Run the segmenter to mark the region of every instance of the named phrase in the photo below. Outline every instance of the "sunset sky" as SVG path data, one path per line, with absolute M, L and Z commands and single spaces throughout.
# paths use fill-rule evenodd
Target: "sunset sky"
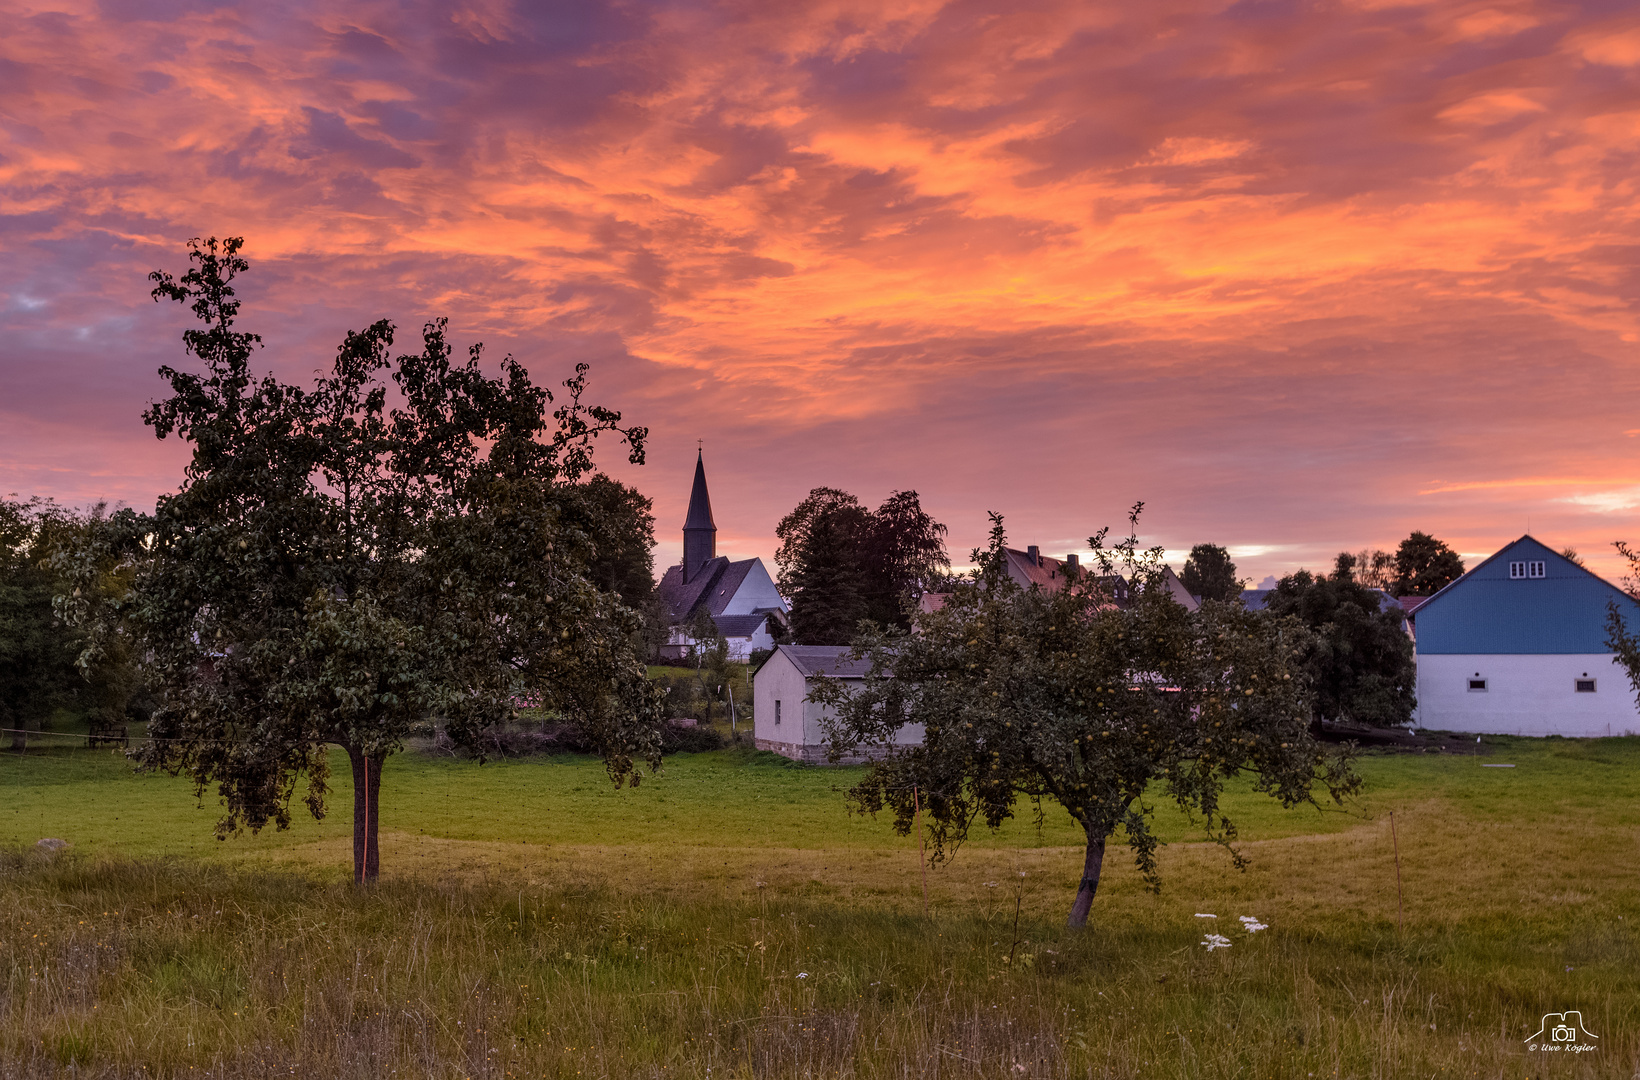
M 163 363 L 180 363 L 185 310 L 148 299 L 148 270 L 182 271 L 189 236 L 247 237 L 244 326 L 265 336 L 261 363 L 294 380 L 327 363 L 345 330 L 390 317 L 410 350 L 425 319 L 447 314 L 455 340 L 518 356 L 539 380 L 557 383 L 587 360 L 594 399 L 653 429 L 649 464 L 606 463 L 656 500 L 660 567 L 675 559 L 697 440 L 704 441 L 722 554 L 771 556 L 775 523 L 814 485 L 844 487 L 871 504 L 908 487 L 950 528 L 956 562 L 984 537 L 986 510 L 1005 513 L 1013 542 L 1062 554 L 1144 499 L 1144 538 L 1179 554 L 1200 541 L 1226 545 L 1253 581 L 1425 529 L 1475 561 L 1527 530 L 1616 577 L 1612 539 L 1640 540 L 1640 12 L 1629 3 L 1176 2 L 474 3 L 172 4 L 120 0 L 98 5 L 5 3 L 0 54 L 0 492 L 149 506 L 180 482 L 185 447 L 157 440 L 139 419 Z

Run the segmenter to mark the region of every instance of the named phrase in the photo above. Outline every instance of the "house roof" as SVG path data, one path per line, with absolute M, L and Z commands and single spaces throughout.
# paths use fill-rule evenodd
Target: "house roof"
M 872 664 L 868 658 L 850 658 L 851 646 L 806 646 L 782 644 L 776 647 L 776 652 L 785 655 L 804 677 L 823 676 L 847 678 L 864 678 L 868 673 Z
M 744 615 L 716 615 L 712 618 L 720 633 L 727 638 L 749 638 L 759 631 L 770 617 L 769 612 Z
M 1163 582 L 1175 601 L 1190 611 L 1199 610 L 1201 601 L 1195 596 L 1183 585 L 1182 581 L 1169 565 L 1163 567 Z
M 1631 627 L 1640 624 L 1640 604 L 1621 590 L 1526 534 L 1428 598 L 1417 608 L 1418 654 L 1605 654 L 1611 651 L 1606 642 L 1606 620 L 1609 607 L 1614 605 Z M 1511 562 L 1543 563 L 1543 577 L 1514 578 L 1509 575 Z
M 1023 587 L 1028 588 L 1034 584 L 1049 592 L 1055 592 L 1065 587 L 1069 580 L 1066 567 L 1069 560 L 1040 555 L 1034 561 L 1029 552 L 1004 547 L 1007 568 L 1011 578 Z M 1097 578 L 1118 605 L 1126 604 L 1128 597 L 1129 583 L 1119 575 L 1111 574 Z M 1083 573 L 1093 573 L 1093 567 L 1084 564 L 1079 567 Z M 943 600 L 923 610 L 934 610 L 943 605 Z M 1181 584 L 1176 591 L 1188 597 Z
M 1035 583 L 1047 591 L 1056 591 L 1064 586 L 1068 579 L 1064 566 L 1065 560 L 1040 555 L 1034 562 L 1028 552 L 1004 547 L 1009 574 L 1017 582 L 1026 588 Z
M 658 595 L 667 608 L 669 618 L 674 622 L 684 622 L 703 606 L 713 616 L 720 615 L 756 563 L 756 559 L 732 562 L 726 557 L 720 556 L 705 562 L 688 582 L 682 581 L 682 564 L 668 568 L 657 587 Z
M 1405 596 L 1396 599 L 1409 618 L 1413 617 L 1417 611 L 1430 597 L 1412 596 Z

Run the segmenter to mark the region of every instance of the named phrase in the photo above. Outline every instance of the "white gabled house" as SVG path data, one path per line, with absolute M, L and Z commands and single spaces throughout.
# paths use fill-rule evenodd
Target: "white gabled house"
M 778 753 L 794 760 L 812 763 L 826 763 L 826 732 L 822 721 L 832 714 L 830 708 L 808 700 L 820 676 L 842 679 L 848 687 L 859 687 L 869 669 L 868 661 L 850 659 L 848 646 L 801 646 L 781 644 L 753 672 L 754 734 L 756 748 Z M 924 737 L 923 724 L 907 724 L 897 732 L 895 742 L 901 745 L 920 745 Z M 839 763 L 859 763 L 880 756 L 886 746 L 843 758 Z
M 1418 723 L 1427 729 L 1484 734 L 1554 735 L 1588 737 L 1640 733 L 1640 711 L 1628 676 L 1606 644 L 1608 609 L 1614 604 L 1632 630 L 1640 630 L 1640 602 L 1528 535 L 1510 544 L 1420 604 L 1415 611 L 1416 634 Z

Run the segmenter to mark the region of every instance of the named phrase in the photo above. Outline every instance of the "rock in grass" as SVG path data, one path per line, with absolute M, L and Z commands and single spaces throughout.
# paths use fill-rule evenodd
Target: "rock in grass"
M 70 846 L 68 841 L 58 838 L 41 838 L 35 845 L 37 849 L 48 854 L 53 854 Z

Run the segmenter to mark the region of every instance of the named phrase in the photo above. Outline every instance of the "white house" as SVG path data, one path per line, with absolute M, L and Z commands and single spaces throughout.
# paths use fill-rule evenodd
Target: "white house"
M 682 563 L 667 569 L 656 590 L 666 608 L 670 630 L 668 641 L 660 650 L 662 659 L 682 659 L 692 643 L 686 626 L 704 609 L 728 642 L 731 658 L 748 661 L 752 650 L 773 648 L 772 622 L 784 623 L 789 608 L 760 559 L 733 561 L 716 554 L 715 525 L 713 521 L 702 456 L 698 455 L 690 503 L 683 529 L 684 547 Z
M 1529 536 L 1523 536 L 1423 602 L 1415 609 L 1418 721 L 1425 728 L 1458 732 L 1589 737 L 1640 733 L 1640 715 L 1633 686 L 1606 644 L 1608 609 L 1614 604 L 1631 629 L 1640 629 L 1640 605 L 1620 590 Z
M 848 646 L 801 646 L 780 644 L 753 673 L 755 746 L 803 762 L 827 763 L 823 719 L 831 715 L 830 708 L 808 700 L 818 675 L 841 679 L 849 686 L 860 686 L 870 666 L 867 661 L 850 659 Z M 907 724 L 896 733 L 896 744 L 913 745 L 921 743 L 924 737 L 923 724 Z M 886 748 L 866 748 L 860 753 L 843 758 L 840 763 L 859 763 L 881 755 Z

